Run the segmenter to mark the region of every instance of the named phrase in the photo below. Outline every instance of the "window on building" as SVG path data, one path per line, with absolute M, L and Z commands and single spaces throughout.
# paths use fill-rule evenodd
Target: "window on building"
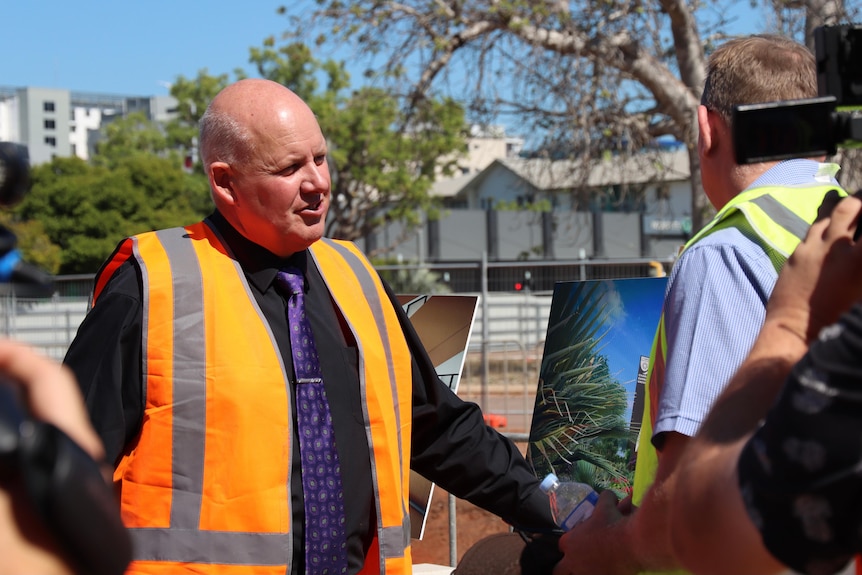
M 56 147 L 56 138 L 52 136 L 46 136 L 44 139 L 44 143 L 49 146 Z
M 54 112 L 55 110 L 55 103 L 52 101 L 45 101 L 43 104 L 43 110 L 46 112 Z
M 615 184 L 605 188 L 602 193 L 599 202 L 598 209 L 609 212 L 621 212 L 626 213 L 642 211 L 644 208 L 644 191 L 642 187 L 629 184 Z
M 56 129 L 55 128 L 55 120 L 51 119 L 48 119 L 44 120 L 44 128 L 50 130 Z

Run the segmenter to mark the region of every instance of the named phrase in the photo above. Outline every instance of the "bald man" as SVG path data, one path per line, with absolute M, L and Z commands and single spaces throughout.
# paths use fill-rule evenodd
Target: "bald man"
M 182 228 L 152 232 L 123 240 L 98 274 L 91 308 L 65 359 L 79 380 L 95 427 L 104 442 L 120 497 L 124 521 L 134 537 L 136 554 L 131 573 L 407 573 L 411 572 L 408 483 L 411 468 L 450 492 L 496 514 L 517 527 L 533 531 L 553 529 L 548 502 L 515 445 L 485 425 L 478 406 L 461 401 L 437 377 L 433 365 L 391 291 L 353 244 L 322 238 L 331 196 L 326 143 L 313 111 L 294 93 L 275 82 L 248 78 L 227 87 L 214 98 L 200 122 L 200 150 L 216 210 L 204 221 Z M 319 430 L 322 441 L 334 436 L 335 451 L 318 466 L 335 468 L 335 474 L 317 482 L 333 486 L 333 493 L 308 495 L 318 488 L 304 463 L 311 450 L 303 439 Z M 291 341 L 289 312 L 303 304 L 319 362 L 312 378 L 291 354 L 308 342 Z M 324 386 L 315 401 L 328 405 L 329 414 L 314 418 L 316 429 L 302 427 L 309 380 Z M 301 288 L 286 288 L 286 275 L 299 275 Z

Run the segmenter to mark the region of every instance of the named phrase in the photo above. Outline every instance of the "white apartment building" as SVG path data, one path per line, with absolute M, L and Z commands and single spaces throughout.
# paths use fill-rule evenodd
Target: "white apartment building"
M 73 92 L 65 89 L 29 87 L 0 87 L 0 141 L 10 141 L 26 145 L 32 165 L 48 162 L 55 157 L 77 156 L 83 159 L 89 159 L 97 142 L 100 128 L 107 122 L 134 112 L 143 112 L 148 119 L 161 122 L 170 119 L 177 101 L 169 96 L 126 96 L 106 94 Z

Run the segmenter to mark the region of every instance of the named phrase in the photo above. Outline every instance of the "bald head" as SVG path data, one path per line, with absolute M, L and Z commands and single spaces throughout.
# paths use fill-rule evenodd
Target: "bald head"
M 306 103 L 296 94 L 281 84 L 265 79 L 244 79 L 226 87 L 214 97 L 200 121 L 199 148 L 202 162 L 205 167 L 216 161 L 232 164 L 245 161 L 255 151 L 260 139 L 269 127 L 287 120 L 297 112 L 313 114 Z
M 304 101 L 286 87 L 268 80 L 246 79 L 226 87 L 211 102 L 200 122 L 200 150 L 216 208 L 239 233 L 278 256 L 285 257 L 305 249 L 322 237 L 329 205 L 331 181 L 327 161 L 327 145 L 315 115 Z

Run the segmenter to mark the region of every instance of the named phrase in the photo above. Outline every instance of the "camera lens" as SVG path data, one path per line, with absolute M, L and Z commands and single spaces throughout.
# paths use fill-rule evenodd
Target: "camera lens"
M 26 146 L 9 142 L 0 142 L 0 206 L 11 206 L 19 202 L 29 190 L 31 184 L 29 172 L 29 156 Z

